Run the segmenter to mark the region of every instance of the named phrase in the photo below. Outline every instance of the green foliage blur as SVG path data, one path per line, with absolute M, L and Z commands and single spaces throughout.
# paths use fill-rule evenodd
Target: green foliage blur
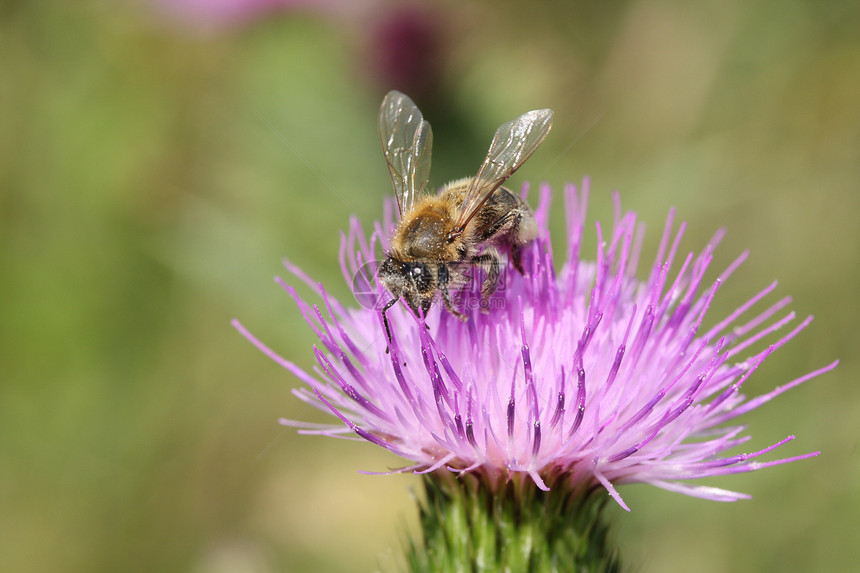
M 299 366 L 312 369 L 312 336 L 287 294 L 271 281 L 286 255 L 343 301 L 353 303 L 337 264 L 339 236 L 353 213 L 369 227 L 390 188 L 376 133 L 376 111 L 383 94 L 394 87 L 412 94 L 435 131 L 433 185 L 475 172 L 497 125 L 531 108 L 551 107 L 557 112 L 553 133 L 513 181 L 564 183 L 592 176 L 590 219 L 610 220 L 612 189 L 650 225 L 643 260 L 649 260 L 669 206 L 690 224 L 683 248 L 699 249 L 720 225 L 729 230 L 713 266 L 719 270 L 749 247 L 751 258 L 720 290 L 711 317 L 715 321 L 777 277 L 799 316 L 816 315 L 809 329 L 769 359 L 747 384 L 747 393 L 761 394 L 839 357 L 838 371 L 799 387 L 748 417 L 754 450 L 796 433 L 784 456 L 822 449 L 820 458 L 712 483 L 753 494 L 751 501 L 720 505 L 636 485 L 620 488 L 633 513 L 612 509 L 623 554 L 637 572 L 847 571 L 857 563 L 860 520 L 858 275 L 860 270 L 860 16 L 857 2 L 800 0 L 684 3 L 668 0 L 597 2 L 442 2 L 405 16 L 428 40 L 415 59 L 391 63 L 405 36 L 383 32 L 397 25 L 403 4 L 327 2 L 324 8 L 282 9 L 202 23 L 144 2 L 18 2 L 0 5 L 0 570 L 30 573 L 356 571 L 397 570 L 403 529 L 414 527 L 413 476 L 370 477 L 356 472 L 396 467 L 399 461 L 369 445 L 299 435 L 276 424 L 279 416 L 319 422 L 327 418 L 289 394 L 300 383 L 256 351 L 228 325 L 234 316 Z

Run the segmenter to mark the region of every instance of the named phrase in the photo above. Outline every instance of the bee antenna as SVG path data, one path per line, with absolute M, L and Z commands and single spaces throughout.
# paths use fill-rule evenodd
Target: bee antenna
M 384 325 L 386 332 L 388 344 L 390 344 L 392 340 L 391 332 L 389 322 L 386 313 L 399 299 L 398 298 L 394 298 L 384 306 L 382 310 L 382 316 Z M 387 345 L 386 350 L 386 354 L 389 353 L 389 349 Z

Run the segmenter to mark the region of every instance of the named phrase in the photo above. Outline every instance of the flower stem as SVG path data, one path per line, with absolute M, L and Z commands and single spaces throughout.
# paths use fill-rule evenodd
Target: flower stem
M 415 573 L 456 572 L 613 572 L 621 570 L 617 553 L 610 541 L 610 529 L 603 517 L 603 510 L 609 497 L 598 491 L 587 493 L 569 491 L 559 485 L 548 492 L 540 491 L 529 478 L 519 475 L 510 481 L 493 483 L 486 479 L 472 475 L 456 477 L 449 472 L 435 472 L 424 477 L 424 499 L 419 501 L 419 516 L 423 544 L 409 539 L 407 550 L 408 570 Z

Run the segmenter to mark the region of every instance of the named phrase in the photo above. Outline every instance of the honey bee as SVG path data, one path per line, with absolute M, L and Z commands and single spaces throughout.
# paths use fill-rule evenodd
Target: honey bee
M 386 313 L 400 298 L 418 315 L 419 309 L 425 316 L 438 295 L 448 312 L 464 321 L 468 317 L 454 307 L 450 293 L 465 285 L 469 278 L 469 268 L 483 268 L 485 275 L 481 290 L 482 310 L 490 295 L 496 290 L 500 275 L 500 249 L 508 251 L 513 265 L 522 274 L 521 247 L 537 237 L 538 228 L 531 210 L 523 200 L 501 185 L 529 158 L 550 131 L 553 112 L 549 109 L 530 111 L 500 126 L 496 132 L 485 160 L 475 176 L 454 181 L 442 187 L 437 194 L 427 193 L 431 160 L 432 134 L 430 126 L 412 100 L 401 92 L 391 91 L 385 96 L 379 112 L 378 125 L 383 150 L 394 188 L 400 218 L 384 261 L 377 270 L 380 283 L 395 297 L 382 308 L 383 321 L 390 341 L 391 335 Z

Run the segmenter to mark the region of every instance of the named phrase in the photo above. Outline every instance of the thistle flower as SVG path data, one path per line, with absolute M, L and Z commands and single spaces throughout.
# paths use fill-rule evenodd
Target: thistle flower
M 687 483 L 693 479 L 751 471 L 815 456 L 815 452 L 768 461 L 757 460 L 794 438 L 790 436 L 768 447 L 743 454 L 726 454 L 749 439 L 735 419 L 782 393 L 836 366 L 835 362 L 750 400 L 741 389 L 762 362 L 810 324 L 811 316 L 789 329 L 795 313 L 780 314 L 790 301 L 788 297 L 766 304 L 777 283 L 767 286 L 724 319 L 705 321 L 705 314 L 722 284 L 747 257 L 743 253 L 716 280 L 706 283 L 706 272 L 723 233 L 719 231 L 699 254 L 678 255 L 685 224 L 673 231 L 674 211 L 669 214 L 655 260 L 644 281 L 635 277 L 644 231 L 633 212 L 622 213 L 617 192 L 614 196 L 614 221 L 608 235 L 598 222 L 596 260 L 583 259 L 580 252 L 588 195 L 587 179 L 579 192 L 572 184 L 564 190 L 567 236 L 565 260 L 557 272 L 547 228 L 551 192 L 542 185 L 536 219 L 541 229 L 539 237 L 524 253 L 524 276 L 508 268 L 504 288 L 493 296 L 490 312 L 480 312 L 480 284 L 460 292 L 459 305 L 470 318 L 463 323 L 436 305 L 424 320 L 400 304 L 389 311 L 392 335 L 388 343 L 377 304 L 348 309 L 287 261 L 287 270 L 319 292 L 322 304 L 308 304 L 283 279 L 276 279 L 295 300 L 321 344 L 313 348 L 318 366 L 311 375 L 273 352 L 238 323 L 234 324 L 250 341 L 308 386 L 293 391 L 298 398 L 339 418 L 336 424 L 319 426 L 288 420 L 280 421 L 305 433 L 332 436 L 355 434 L 410 461 L 402 470 L 432 475 L 430 482 L 456 481 L 444 476 L 475 476 L 487 495 L 503 495 L 511 485 L 530 499 L 550 489 L 584 499 L 603 488 L 623 509 L 629 509 L 616 489 L 619 484 L 639 482 L 706 499 L 730 502 L 747 496 L 741 493 Z M 394 229 L 391 205 L 369 241 L 355 218 L 341 243 L 341 268 L 347 282 L 365 277 L 381 301 L 389 297 L 364 270 Z M 748 354 L 763 339 L 770 345 Z

